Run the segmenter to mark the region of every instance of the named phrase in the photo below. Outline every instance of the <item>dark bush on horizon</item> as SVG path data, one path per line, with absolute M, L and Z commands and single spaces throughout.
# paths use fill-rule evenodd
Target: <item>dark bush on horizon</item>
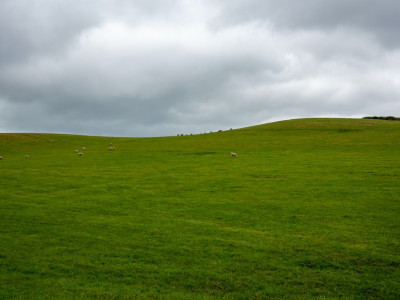
M 366 116 L 368 117 L 363 117 L 363 119 L 374 119 L 389 120 L 393 120 L 400 121 L 400 118 L 399 117 L 389 116 Z

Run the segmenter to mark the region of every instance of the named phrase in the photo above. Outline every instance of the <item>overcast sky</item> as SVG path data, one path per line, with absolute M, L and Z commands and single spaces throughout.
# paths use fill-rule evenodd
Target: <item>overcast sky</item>
M 253 125 L 279 120 L 303 117 L 359 117 L 371 115 L 400 115 L 400 6 L 398 0 L 229 0 L 223 1 L 199 0 L 0 0 L 0 132 L 47 132 L 115 136 L 159 136 L 222 130 Z

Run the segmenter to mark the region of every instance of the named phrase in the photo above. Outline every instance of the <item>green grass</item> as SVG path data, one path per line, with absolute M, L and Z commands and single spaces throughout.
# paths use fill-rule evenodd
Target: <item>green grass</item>
M 204 135 L 155 138 L 126 138 L 39 134 L 0 134 L 0 193 L 0 299 L 61 299 L 84 298 L 129 299 L 135 298 L 166 299 L 244 299 L 287 298 L 292 299 L 323 298 L 400 299 L 400 122 L 377 120 L 333 119 L 299 119 Z M 74 151 L 87 147 L 82 158 Z M 108 151 L 110 141 L 117 151 Z M 229 156 L 231 151 L 239 153 L 237 158 Z

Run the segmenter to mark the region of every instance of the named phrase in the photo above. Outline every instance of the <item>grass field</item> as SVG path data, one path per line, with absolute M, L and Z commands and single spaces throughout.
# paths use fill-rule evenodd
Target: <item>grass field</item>
M 1 226 L 0 257 L 0 299 L 60 299 L 83 298 L 130 299 L 134 298 L 167 299 L 258 299 L 281 298 L 295 299 L 318 298 L 400 299 L 400 121 L 347 119 L 299 119 L 216 133 L 188 136 L 153 138 L 126 138 L 41 134 L 0 134 L 0 222 Z M 74 151 L 86 147 L 82 158 Z M 116 151 L 107 151 L 110 143 L 116 147 Z M 236 152 L 239 157 L 230 157 L 230 151 Z

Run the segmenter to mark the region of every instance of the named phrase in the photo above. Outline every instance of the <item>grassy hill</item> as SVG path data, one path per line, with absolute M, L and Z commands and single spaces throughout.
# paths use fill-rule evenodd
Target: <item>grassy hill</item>
M 279 122 L 224 132 L 187 136 L 155 138 L 121 138 L 44 134 L 0 134 L 0 220 L 1 228 L 0 255 L 0 298 L 42 299 L 47 298 L 116 298 L 241 299 L 333 297 L 396 299 L 400 298 L 400 122 L 377 120 L 335 119 L 301 119 Z M 108 152 L 110 142 L 117 148 Z M 239 157 L 230 157 L 230 151 L 236 152 Z M 81 158 L 74 150 L 83 151 Z

